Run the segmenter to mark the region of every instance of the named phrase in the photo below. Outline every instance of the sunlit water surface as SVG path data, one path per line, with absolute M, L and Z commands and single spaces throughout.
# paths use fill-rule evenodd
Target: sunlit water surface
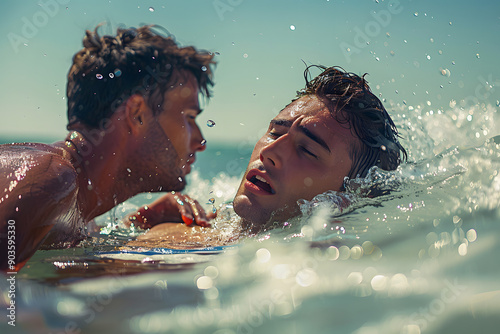
M 393 173 L 373 169 L 366 180 L 350 180 L 346 194 L 325 193 L 310 201 L 300 201 L 303 217 L 272 228 L 253 238 L 247 238 L 232 247 L 166 254 L 156 252 L 120 252 L 118 248 L 145 231 L 125 228 L 121 223 L 122 217 L 153 198 L 150 194 L 122 205 L 97 221 L 102 234 L 90 238 L 79 247 L 65 250 L 39 251 L 17 276 L 17 328 L 32 333 L 300 333 L 460 333 L 496 331 L 499 324 L 500 298 L 498 253 L 500 249 L 498 224 L 500 219 L 500 151 L 498 106 L 450 106 L 449 110 L 423 111 L 418 107 L 392 106 L 392 111 L 409 153 L 409 161 Z M 187 192 L 202 202 L 213 197 L 217 206 L 232 199 L 240 179 L 223 174 L 208 181 L 195 173 Z M 370 199 L 363 195 L 373 184 L 391 191 L 386 195 Z M 222 229 L 229 224 L 225 215 L 215 224 Z M 352 204 L 346 209 L 340 209 L 338 204 L 346 200 Z M 212 209 L 212 203 L 206 202 L 207 211 Z M 3 279 L 0 287 L 7 289 Z M 4 293 L 2 303 L 8 302 Z

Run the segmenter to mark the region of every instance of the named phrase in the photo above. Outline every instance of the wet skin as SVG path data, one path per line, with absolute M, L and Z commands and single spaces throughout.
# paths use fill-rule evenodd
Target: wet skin
M 165 93 L 162 111 L 156 116 L 141 95 L 133 95 L 118 108 L 110 118 L 106 128 L 93 132 L 82 125 L 76 127 L 63 142 L 58 142 L 51 145 L 27 143 L 22 144 L 0 145 L 0 245 L 2 254 L 7 254 L 8 239 L 15 234 L 15 245 L 16 257 L 12 268 L 8 268 L 7 256 L 0 257 L 0 268 L 4 270 L 18 270 L 41 245 L 65 242 L 74 243 L 81 239 L 83 226 L 95 217 L 108 211 L 116 205 L 141 192 L 181 190 L 185 187 L 185 177 L 190 171 L 190 165 L 195 161 L 195 153 L 205 149 L 203 137 L 195 119 L 200 112 L 196 79 L 190 73 L 178 73 L 174 87 Z M 181 220 L 179 210 L 176 219 Z

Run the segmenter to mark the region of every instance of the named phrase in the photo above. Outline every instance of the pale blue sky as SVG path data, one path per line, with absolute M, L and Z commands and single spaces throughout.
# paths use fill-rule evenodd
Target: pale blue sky
M 500 68 L 497 63 L 500 46 L 500 5 L 497 1 L 429 0 L 412 1 L 364 0 L 345 1 L 331 0 L 281 0 L 275 1 L 253 0 L 194 0 L 188 1 L 132 0 L 59 0 L 25 1 L 5 0 L 0 3 L 0 47 L 2 51 L 0 103 L 0 137 L 38 139 L 65 137 L 66 113 L 65 86 L 72 55 L 80 49 L 84 32 L 107 20 L 110 24 L 101 31 L 108 34 L 120 24 L 131 26 L 156 23 L 167 28 L 182 45 L 190 45 L 220 53 L 216 58 L 219 63 L 216 70 L 214 96 L 200 117 L 202 129 L 209 143 L 225 141 L 237 142 L 254 141 L 256 132 L 267 126 L 268 122 L 303 86 L 303 61 L 310 64 L 338 65 L 358 74 L 369 73 L 368 80 L 373 90 L 387 99 L 386 108 L 391 111 L 389 102 L 411 105 L 424 104 L 431 109 L 449 109 L 449 101 L 467 98 L 493 104 L 500 98 Z M 217 125 L 211 129 L 204 125 L 208 119 L 213 119 Z M 450 76 L 440 74 L 447 69 L 451 72 Z M 32 23 L 35 30 L 27 29 Z

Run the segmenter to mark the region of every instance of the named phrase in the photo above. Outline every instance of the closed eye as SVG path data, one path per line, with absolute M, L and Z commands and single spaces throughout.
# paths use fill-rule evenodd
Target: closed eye
M 268 136 L 274 139 L 276 139 L 282 136 L 282 134 L 280 133 L 271 131 L 271 132 L 268 133 Z
M 310 151 L 305 147 L 301 145 L 299 145 L 299 149 L 305 154 L 316 159 L 318 159 L 318 156 L 313 153 Z

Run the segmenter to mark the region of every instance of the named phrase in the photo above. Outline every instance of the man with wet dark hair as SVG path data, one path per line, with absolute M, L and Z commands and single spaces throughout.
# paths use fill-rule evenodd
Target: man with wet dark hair
M 365 79 L 355 74 L 346 72 L 339 68 L 333 67 L 327 68 L 323 66 L 310 66 L 305 70 L 306 88 L 298 92 L 297 98 L 315 95 L 323 101 L 332 115 L 339 124 L 345 124 L 360 141 L 352 142 L 350 157 L 354 162 L 347 176 L 351 179 L 357 177 L 365 177 L 370 167 L 377 166 L 385 170 L 395 170 L 401 162 L 401 153 L 406 160 L 406 152 L 398 140 L 398 132 L 395 125 L 379 99 L 372 93 Z M 309 70 L 313 67 L 321 68 L 323 72 L 312 80 L 308 81 Z
M 373 94 L 364 78 L 336 67 L 310 66 L 305 71 L 306 87 L 298 92 L 297 97 L 278 114 L 270 123 L 268 130 L 255 146 L 249 164 L 233 202 L 235 212 L 241 217 L 243 230 L 254 234 L 275 222 L 283 222 L 300 214 L 297 201 L 301 199 L 310 200 L 315 196 L 330 190 L 341 192 L 345 190 L 345 178 L 366 177 L 370 168 L 377 166 L 386 170 L 395 170 L 407 155 L 405 150 L 398 141 L 398 132 L 394 123 L 378 98 Z M 171 195 L 167 195 L 148 206 L 147 212 L 142 208 L 132 217 L 142 223 L 146 217 L 145 228 L 167 220 L 163 218 L 164 204 Z M 322 73 L 310 81 L 310 70 L 314 67 L 321 69 Z M 373 189 L 369 196 L 377 195 L 377 190 Z M 182 227 L 170 227 L 177 230 Z
M 310 200 L 315 196 L 330 190 L 337 191 L 345 191 L 345 178 L 365 177 L 371 167 L 376 166 L 386 170 L 395 170 L 401 162 L 401 154 L 406 160 L 406 152 L 399 142 L 397 129 L 381 102 L 370 90 L 365 78 L 336 67 L 310 66 L 305 71 L 306 87 L 298 92 L 297 97 L 271 121 L 268 131 L 257 143 L 251 156 L 249 164 L 234 200 L 234 210 L 242 218 L 245 229 L 257 232 L 269 223 L 282 222 L 300 214 L 297 202 L 300 199 Z M 320 68 L 323 72 L 312 80 L 308 79 L 312 67 Z M 375 188 L 370 195 L 378 194 Z
M 21 268 L 40 246 L 67 246 L 81 240 L 87 222 L 138 193 L 160 191 L 179 191 L 185 187 L 185 177 L 190 171 L 196 152 L 204 150 L 205 141 L 195 119 L 201 111 L 198 98 L 200 93 L 209 99 L 212 83 L 213 57 L 211 53 L 177 45 L 173 38 L 155 32 L 151 25 L 138 28 L 118 29 L 116 36 L 100 36 L 97 31 L 87 31 L 83 43 L 84 48 L 75 54 L 68 76 L 67 92 L 69 133 L 65 140 L 50 145 L 35 143 L 0 145 L 0 268 L 11 271 Z M 202 211 L 194 221 L 202 226 L 209 220 Z M 178 209 L 176 214 L 168 217 L 169 221 L 182 221 Z M 184 212 L 184 220 L 193 220 L 192 212 Z M 183 197 L 195 209 L 199 203 Z

